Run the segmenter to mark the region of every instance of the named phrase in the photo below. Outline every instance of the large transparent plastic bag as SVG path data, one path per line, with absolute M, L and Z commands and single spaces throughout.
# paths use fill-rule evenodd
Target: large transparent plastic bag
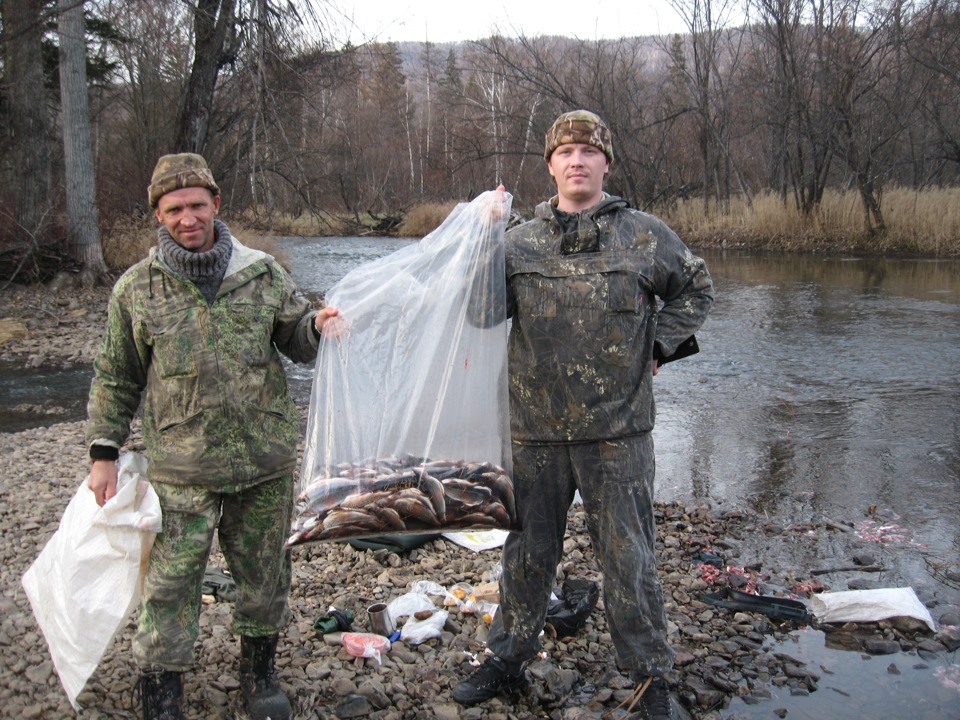
M 517 529 L 510 463 L 506 349 L 507 335 L 503 236 L 512 198 L 507 192 L 489 191 L 456 208 L 440 227 L 417 243 L 351 271 L 327 293 L 327 303 L 339 309 L 338 325 L 347 328 L 323 339 L 316 365 L 294 523 L 288 546 L 314 541 L 475 528 Z

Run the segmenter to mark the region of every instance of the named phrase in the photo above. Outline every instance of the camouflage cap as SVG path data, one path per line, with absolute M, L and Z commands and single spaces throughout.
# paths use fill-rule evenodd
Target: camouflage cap
M 592 145 L 604 152 L 611 164 L 614 159 L 611 134 L 609 128 L 599 116 L 592 112 L 580 109 L 562 114 L 556 119 L 546 134 L 544 159 L 549 161 L 554 150 L 561 145 L 571 143 L 580 143 Z
M 220 195 L 220 190 L 205 160 L 201 155 L 192 153 L 166 154 L 159 159 L 152 175 L 151 183 L 148 188 L 149 203 L 151 208 L 156 208 L 159 199 L 165 194 L 186 187 L 204 187 L 208 189 L 216 196 Z

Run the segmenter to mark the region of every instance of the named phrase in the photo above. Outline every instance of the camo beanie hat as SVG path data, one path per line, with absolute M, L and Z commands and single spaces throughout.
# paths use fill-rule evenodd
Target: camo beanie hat
M 614 159 L 611 134 L 609 128 L 599 116 L 592 112 L 580 109 L 562 114 L 556 119 L 546 134 L 544 159 L 549 162 L 551 156 L 555 149 L 561 145 L 571 143 L 577 143 L 588 144 L 598 148 L 605 154 L 609 162 L 613 163 Z
M 148 195 L 150 207 L 155 209 L 160 198 L 165 194 L 186 187 L 204 187 L 208 189 L 216 196 L 220 195 L 220 190 L 205 160 L 201 155 L 192 153 L 166 154 L 159 159 L 152 175 L 151 183 L 148 188 Z

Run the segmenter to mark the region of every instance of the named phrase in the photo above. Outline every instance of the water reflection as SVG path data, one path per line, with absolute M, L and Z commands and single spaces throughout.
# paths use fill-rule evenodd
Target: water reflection
M 57 422 L 83 420 L 86 414 L 86 399 L 93 373 L 92 367 L 62 368 L 39 367 L 27 369 L 20 365 L 7 362 L 0 362 L 0 395 L 3 399 L 3 405 L 0 409 L 0 432 L 17 432 L 30 428 L 41 427 Z
M 668 367 L 656 378 L 658 397 L 657 449 L 659 494 L 667 498 L 692 496 L 726 501 L 746 500 L 753 508 L 772 517 L 801 513 L 853 522 L 863 519 L 871 505 L 909 530 L 916 542 L 928 545 L 931 551 L 956 555 L 960 540 L 955 519 L 960 511 L 960 378 L 960 266 L 955 262 L 704 253 L 718 288 L 716 308 L 699 335 L 702 354 Z M 928 592 L 943 595 L 948 588 L 932 583 Z
M 945 656 L 933 657 L 926 655 L 926 663 L 916 656 L 903 653 L 884 656 L 871 656 L 841 648 L 837 640 L 809 628 L 792 632 L 787 640 L 778 647 L 776 651 L 785 653 L 819 677 L 817 691 L 807 696 L 792 697 L 788 688 L 770 684 L 772 697 L 760 704 L 752 706 L 735 697 L 723 716 L 743 720 L 777 717 L 771 708 L 784 709 L 791 720 L 862 720 L 866 718 L 908 717 L 914 720 L 939 720 L 956 717 L 958 702 L 957 690 L 939 678 L 956 675 L 956 667 Z

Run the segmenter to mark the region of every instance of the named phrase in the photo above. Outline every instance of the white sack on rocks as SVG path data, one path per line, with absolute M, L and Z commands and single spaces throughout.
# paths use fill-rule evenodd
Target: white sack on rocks
M 925 623 L 935 633 L 936 627 L 928 609 L 923 605 L 912 588 L 904 587 L 837 592 L 814 594 L 811 599 L 811 607 L 816 618 L 821 622 L 873 622 L 894 617 L 912 617 Z
M 142 575 L 155 535 L 161 528 L 161 511 L 158 497 L 146 479 L 146 459 L 135 453 L 123 453 L 119 460 L 118 492 L 102 507 L 98 506 L 93 492 L 84 480 L 67 506 L 58 528 L 22 578 L 22 583 L 47 644 L 57 672 L 72 707 L 78 711 L 77 697 L 97 667 L 104 653 L 139 602 L 142 585 Z

